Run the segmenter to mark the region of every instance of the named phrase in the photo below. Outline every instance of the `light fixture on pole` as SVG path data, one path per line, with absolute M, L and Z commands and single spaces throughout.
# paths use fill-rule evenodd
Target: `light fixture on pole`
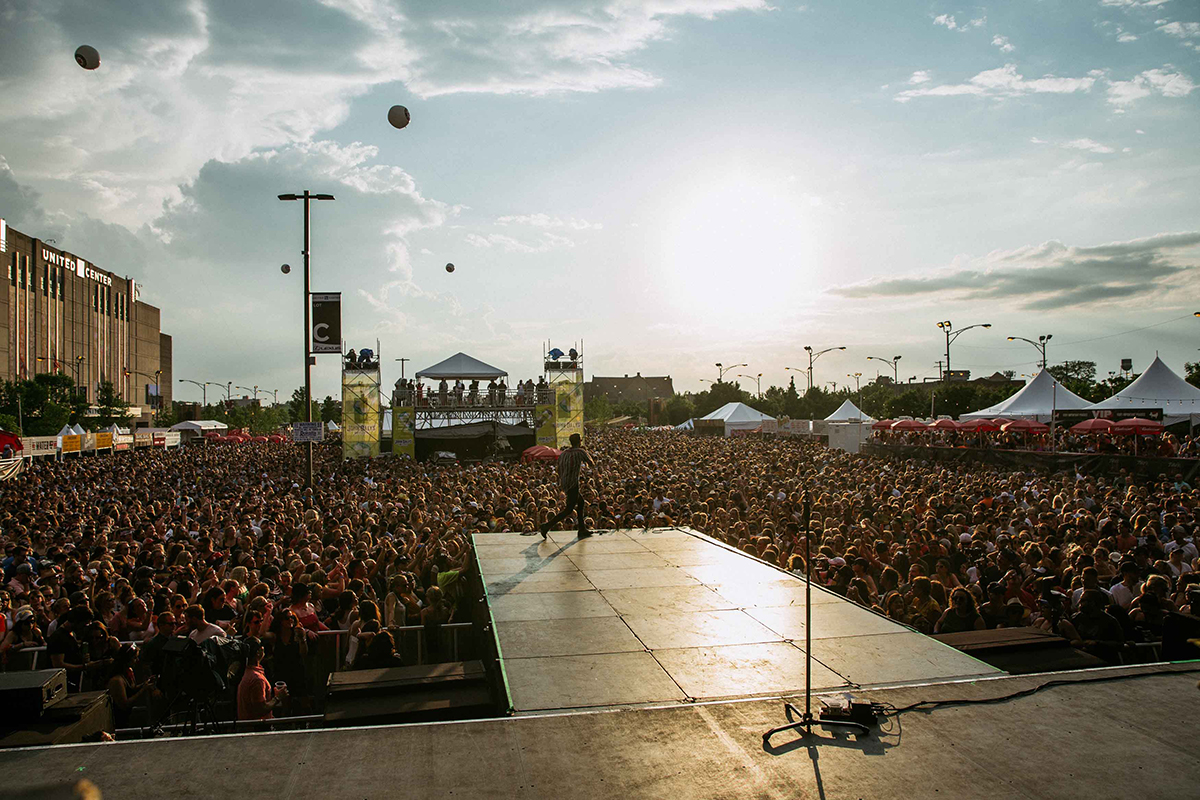
M 177 379 L 181 382 L 185 382 L 199 386 L 202 390 L 202 408 L 207 407 L 206 394 L 206 386 L 213 383 L 206 381 L 202 382 L 188 379 Z
M 716 362 L 715 365 L 718 369 L 719 375 L 717 382 L 719 383 L 723 381 L 723 377 L 725 373 L 733 369 L 748 366 L 748 364 L 744 363 L 727 366 L 723 366 L 721 362 Z
M 290 201 L 303 200 L 303 247 L 304 269 L 303 292 L 304 318 L 303 346 L 305 387 L 305 404 L 304 417 L 307 422 L 312 422 L 312 400 L 311 369 L 314 359 L 311 352 L 311 268 L 310 203 L 314 200 L 335 200 L 332 194 L 315 194 L 306 189 L 302 194 L 291 193 L 277 195 L 280 201 Z M 310 440 L 305 446 L 306 478 L 305 486 L 311 488 L 313 484 L 313 444 Z
M 888 364 L 893 370 L 893 380 L 894 384 L 898 384 L 898 361 L 902 358 L 899 354 L 890 359 L 882 358 L 883 357 L 868 356 L 868 360 L 878 360 Z
M 756 396 L 761 398 L 762 394 L 761 389 L 761 383 L 762 373 L 758 373 L 757 376 L 746 375 L 744 374 L 739 374 L 738 377 L 756 381 Z
M 1011 336 L 1007 337 L 1007 341 L 1014 341 L 1018 340 L 1026 342 L 1038 349 L 1042 357 L 1042 362 L 1041 366 L 1044 371 L 1047 367 L 1047 362 L 1046 349 L 1048 341 L 1052 338 L 1052 334 L 1040 335 L 1036 341 L 1023 337 L 1018 337 Z
M 259 389 L 257 385 L 253 387 L 248 387 L 239 385 L 235 385 L 234 389 L 235 388 L 242 389 L 253 393 L 254 400 L 257 401 L 259 392 Z
M 820 356 L 832 351 L 839 350 L 843 351 L 847 349 L 845 346 L 833 347 L 818 351 L 814 351 L 811 346 L 804 346 L 804 350 L 808 353 L 809 364 L 807 373 L 808 377 L 808 388 L 810 391 L 813 387 L 813 364 Z
M 861 412 L 862 401 L 860 381 L 862 376 L 861 372 L 851 373 L 846 376 L 854 378 L 856 386 L 856 392 L 858 399 L 858 406 Z
M 405 376 L 404 375 L 404 364 L 412 359 L 406 358 L 396 358 L 395 361 L 400 362 L 401 366 L 401 380 L 403 380 Z
M 963 333 L 971 329 L 979 327 L 988 328 L 992 327 L 990 323 L 981 323 L 968 326 L 952 332 L 953 328 L 951 321 L 938 321 L 937 326 L 942 329 L 946 337 L 946 359 L 945 372 L 947 379 L 951 370 L 950 361 L 950 345 L 955 340 Z

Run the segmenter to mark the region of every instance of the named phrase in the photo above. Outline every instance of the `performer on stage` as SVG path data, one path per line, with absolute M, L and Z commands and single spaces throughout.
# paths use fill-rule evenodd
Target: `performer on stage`
M 584 501 L 580 492 L 579 478 L 581 465 L 586 462 L 594 472 L 597 468 L 592 456 L 581 445 L 581 438 L 579 434 L 571 434 L 569 441 L 571 446 L 563 451 L 558 460 L 557 466 L 559 479 L 559 487 L 566 493 L 566 504 L 563 510 L 551 520 L 541 525 L 540 530 L 543 540 L 552 528 L 564 519 L 574 510 L 578 520 L 578 537 L 583 539 L 593 534 L 586 529 Z

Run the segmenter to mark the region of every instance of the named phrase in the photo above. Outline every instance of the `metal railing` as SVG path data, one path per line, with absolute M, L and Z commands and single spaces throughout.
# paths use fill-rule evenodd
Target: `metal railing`
M 451 391 L 443 395 L 438 391 L 424 391 L 418 396 L 412 390 L 393 393 L 394 405 L 410 405 L 420 408 L 469 409 L 514 408 L 532 408 L 537 404 L 545 405 L 554 403 L 554 392 L 535 389 L 533 392 L 519 393 L 512 390 L 491 393 L 481 390 L 476 396 L 465 393 L 461 395 Z

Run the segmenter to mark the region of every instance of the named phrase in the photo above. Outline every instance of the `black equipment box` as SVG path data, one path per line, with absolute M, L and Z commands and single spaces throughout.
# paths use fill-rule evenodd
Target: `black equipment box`
M 9 720 L 38 720 L 50 706 L 67 696 L 66 669 L 46 669 L 42 670 L 0 673 L 0 708 L 4 708 Z

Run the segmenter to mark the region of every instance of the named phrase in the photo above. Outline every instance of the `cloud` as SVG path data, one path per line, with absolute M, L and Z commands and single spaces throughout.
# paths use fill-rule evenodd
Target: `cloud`
M 1008 251 L 997 251 L 952 269 L 920 277 L 884 279 L 837 288 L 832 293 L 846 298 L 911 297 L 953 295 L 965 300 L 1006 302 L 1027 310 L 1051 310 L 1078 307 L 1106 301 L 1130 300 L 1142 304 L 1147 295 L 1170 290 L 1192 276 L 1200 243 L 1200 231 L 1165 234 L 1095 246 L 1068 246 L 1056 240 Z
M 568 228 L 572 230 L 600 230 L 604 226 L 600 223 L 594 223 L 583 219 L 571 218 L 564 219 L 556 216 L 551 216 L 544 213 L 525 215 L 508 215 L 497 218 L 496 223 L 501 226 L 514 225 L 521 225 L 538 228 Z
M 941 14 L 933 18 L 933 24 L 945 27 L 950 30 L 956 30 L 960 32 L 964 32 L 972 28 L 978 28 L 986 24 L 986 16 L 981 18 L 972 19 L 965 23 L 959 24 L 953 15 Z
M 1117 37 L 1117 42 L 1122 43 L 1127 43 L 1132 42 L 1138 40 L 1138 36 L 1132 33 L 1126 32 L 1121 32 Z
M 1007 37 L 999 35 L 995 35 L 992 40 L 992 45 L 998 47 L 1001 52 L 1008 53 L 1014 51 L 1016 48 L 1011 43 Z
M 475 247 L 484 249 L 495 247 L 509 253 L 533 254 L 573 248 L 576 244 L 572 239 L 548 232 L 544 232 L 532 241 L 523 241 L 506 234 L 494 233 L 483 234 L 469 233 L 465 236 L 465 241 Z
M 1184 22 L 1174 21 L 1159 26 L 1157 30 L 1170 36 L 1180 39 L 1183 46 L 1200 52 L 1200 22 Z
M 1108 87 L 1108 102 L 1113 105 L 1124 106 L 1157 93 L 1165 97 L 1185 97 L 1197 87 L 1189 77 L 1179 72 L 1171 72 L 1172 67 L 1167 64 L 1164 68 L 1146 70 L 1127 81 L 1110 81 Z
M 1114 153 L 1115 149 L 1111 147 L 1104 145 L 1089 138 L 1079 138 L 1063 143 L 1062 147 L 1070 149 L 1082 150 L 1095 153 L 1106 154 Z
M 974 96 L 1012 97 L 1038 93 L 1050 93 L 1063 94 L 1089 91 L 1102 73 L 1094 71 L 1083 77 L 1071 78 L 1047 75 L 1040 78 L 1028 79 L 1018 73 L 1015 64 L 1007 64 L 1003 67 L 980 72 L 965 83 L 921 87 L 899 92 L 895 99 L 902 103 L 918 97 Z
M 919 70 L 914 72 L 908 80 L 908 84 L 913 85 L 917 85 L 929 82 L 931 79 L 931 73 L 927 70 Z

